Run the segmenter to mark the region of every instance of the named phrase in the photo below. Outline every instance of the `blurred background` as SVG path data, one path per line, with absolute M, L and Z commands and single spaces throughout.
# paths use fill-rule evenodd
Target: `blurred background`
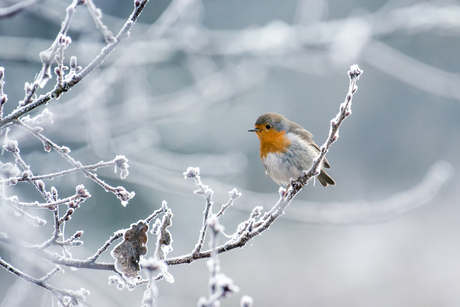
M 248 131 L 262 112 L 278 112 L 312 132 L 319 146 L 327 139 L 330 121 L 337 113 L 350 85 L 347 72 L 352 63 L 363 69 L 353 101 L 351 116 L 341 125 L 340 137 L 327 155 L 337 186 L 325 188 L 312 182 L 294 199 L 287 213 L 262 235 L 251 240 L 246 246 L 220 255 L 221 269 L 241 290 L 222 302 L 222 306 L 238 306 L 243 294 L 253 297 L 255 306 L 394 306 L 460 306 L 460 259 L 460 191 L 459 187 L 460 79 L 460 1 L 300 0 L 150 0 L 130 35 L 106 61 L 72 90 L 46 106 L 55 120 L 45 125 L 43 133 L 57 144 L 70 147 L 72 156 L 86 166 L 124 154 L 129 159 L 130 175 L 122 182 L 112 169 L 100 169 L 97 176 L 113 186 L 122 185 L 137 195 L 123 208 L 118 199 L 78 173 L 46 182 L 48 190 L 53 184 L 62 198 L 73 194 L 77 185 L 83 183 L 93 196 L 78 209 L 64 230 L 67 236 L 84 229 L 83 246 L 71 250 L 74 257 L 82 260 L 93 254 L 114 232 L 149 216 L 165 199 L 175 215 L 170 229 L 174 242 L 170 258 L 189 253 L 197 242 L 205 201 L 196 194 L 193 180 L 184 180 L 183 172 L 190 166 L 200 167 L 203 183 L 214 189 L 215 213 L 228 199 L 228 191 L 236 187 L 243 194 L 220 220 L 230 235 L 257 205 L 270 209 L 278 200 L 278 187 L 265 173 L 259 157 L 259 139 Z M 70 1 L 44 0 L 11 17 L 0 19 L 0 66 L 5 68 L 6 115 L 24 98 L 24 82 L 32 82 L 42 66 L 38 54 L 53 44 Z M 120 291 L 107 283 L 109 272 L 65 269 L 49 282 L 62 288 L 90 290 L 87 306 L 140 306 L 145 287 Z M 190 264 L 170 267 L 176 283 L 159 282 L 158 306 L 195 306 L 200 296 L 208 297 L 208 272 L 205 259 Z M 73 42 L 65 52 L 67 64 L 73 54 L 84 68 L 106 45 L 85 6 L 79 6 L 68 31 Z M 52 297 L 48 292 L 0 269 L 0 306 L 51 306 Z M 22 156 L 36 175 L 68 169 L 70 165 L 54 152 L 46 153 L 38 140 L 17 128 L 10 130 L 9 138 L 18 140 Z M 52 235 L 52 217 L 49 211 L 29 211 L 49 221 L 43 228 L 33 228 L 3 205 L 0 211 L 0 231 L 32 243 L 41 243 Z M 117 33 L 133 9 L 132 1 L 94 1 L 109 29 Z M 40 277 L 54 267 L 39 259 L 15 254 L 13 247 L 0 243 L 0 257 L 33 276 Z M 24 183 L 2 189 L 5 196 L 18 195 L 22 201 L 43 201 L 33 187 Z M 38 94 L 45 94 L 56 85 L 53 79 Z M 14 162 L 9 153 L 3 153 L 0 162 Z M 148 255 L 153 254 L 155 239 L 151 235 Z M 18 1 L 0 0 L 0 7 L 6 7 Z M 99 260 L 114 262 L 108 251 Z M 42 113 L 43 107 L 30 115 Z

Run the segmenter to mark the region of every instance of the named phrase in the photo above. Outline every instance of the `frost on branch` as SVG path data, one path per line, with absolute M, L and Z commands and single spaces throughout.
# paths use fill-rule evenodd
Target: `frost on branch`
M 137 278 L 140 267 L 139 265 L 140 257 L 147 254 L 147 248 L 146 244 L 148 240 L 147 232 L 149 227 L 144 221 L 140 221 L 136 224 L 132 224 L 130 229 L 126 230 L 124 234 L 124 240 L 115 247 L 111 253 L 112 257 L 116 259 L 115 266 L 116 271 L 122 274 L 125 278 L 130 279 Z
M 120 169 L 120 177 L 121 179 L 125 179 L 129 174 L 128 168 L 129 166 L 127 162 L 128 162 L 128 160 L 125 156 L 119 155 L 117 155 L 114 160 L 115 164 L 115 174 L 117 171 L 117 169 Z

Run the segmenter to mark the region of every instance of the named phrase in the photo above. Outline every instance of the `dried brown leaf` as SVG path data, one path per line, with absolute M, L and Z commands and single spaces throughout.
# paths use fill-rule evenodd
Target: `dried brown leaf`
M 148 240 L 147 232 L 149 227 L 144 221 L 140 221 L 136 224 L 132 224 L 130 229 L 127 229 L 124 234 L 124 240 L 114 248 L 111 254 L 116 260 L 115 265 L 116 272 L 122 273 L 125 278 L 137 278 L 140 268 L 139 263 L 140 257 L 147 254 L 147 248 L 146 244 Z

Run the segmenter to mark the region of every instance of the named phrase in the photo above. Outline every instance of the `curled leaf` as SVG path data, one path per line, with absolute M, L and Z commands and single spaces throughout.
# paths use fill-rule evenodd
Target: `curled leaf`
M 112 250 L 111 255 L 116 259 L 115 266 L 116 271 L 122 274 L 126 278 L 137 278 L 140 267 L 139 265 L 140 257 L 147 254 L 147 248 L 146 244 L 148 240 L 147 232 L 149 227 L 144 221 L 140 221 L 136 224 L 132 224 L 130 229 L 127 229 L 124 234 L 124 240 Z

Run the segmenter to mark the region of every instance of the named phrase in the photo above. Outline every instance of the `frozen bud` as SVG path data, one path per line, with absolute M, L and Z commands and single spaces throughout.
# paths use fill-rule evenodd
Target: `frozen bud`
M 37 180 L 36 183 L 38 189 L 43 192 L 45 189 L 45 185 L 43 181 L 41 180 Z
M 4 67 L 0 67 L 0 80 L 2 80 L 4 76 Z
M 238 198 L 243 194 L 241 193 L 239 193 L 235 187 L 233 190 L 229 192 L 230 198 L 234 200 Z
M 62 72 L 60 68 L 58 67 L 56 67 L 54 71 L 56 75 L 59 75 L 57 76 L 61 75 Z
M 25 170 L 27 171 L 23 171 L 22 176 L 23 179 L 26 180 L 33 175 L 31 173 L 29 170 Z
M 358 67 L 359 66 L 355 64 L 350 67 L 350 71 L 348 73 L 350 78 L 352 79 L 356 78 L 359 79 L 359 77 L 362 73 L 363 71 Z
M 74 213 L 74 209 L 73 208 L 69 208 L 66 213 L 66 215 L 70 216 L 71 215 Z
M 57 190 L 53 185 L 50 190 L 51 193 L 54 200 L 56 201 L 58 198 L 58 192 Z
M 10 178 L 9 184 L 12 185 L 16 185 L 18 183 L 18 179 L 16 178 Z
M 3 149 L 10 152 L 14 153 L 15 152 L 19 152 L 18 143 L 16 140 L 11 140 L 7 139 L 9 140 L 5 140 L 5 144 L 3 145 Z
M 260 216 L 261 212 L 262 212 L 263 208 L 262 206 L 259 206 L 255 207 L 252 211 L 250 217 L 252 218 L 256 218 L 254 217 Z
M 124 206 L 125 207 L 131 199 L 135 196 L 135 192 L 128 192 L 124 187 L 120 186 L 116 188 L 116 195 L 121 201 L 122 206 Z
M 70 69 L 74 71 L 78 70 L 77 69 L 77 60 L 76 56 L 72 56 L 70 59 Z
M 138 7 L 140 4 L 141 3 L 140 0 L 135 0 L 134 3 L 135 7 Z
M 50 152 L 51 150 L 51 145 L 47 142 L 43 142 L 44 148 L 44 149 L 46 152 Z
M 2 95 L 0 99 L 0 104 L 2 105 L 6 103 L 8 99 L 7 100 L 7 95 Z
M 71 152 L 71 151 L 68 147 L 64 146 L 62 146 L 61 149 L 62 152 L 67 154 Z
M 252 297 L 245 295 L 241 298 L 240 305 L 240 307 L 252 307 L 253 305 L 253 301 Z
M 85 188 L 84 185 L 78 185 L 76 188 L 76 192 L 78 196 L 79 197 L 83 198 L 87 198 L 91 196 Z
M 185 179 L 192 178 L 197 178 L 195 177 L 199 176 L 199 171 L 200 171 L 198 167 L 188 167 L 186 172 L 183 173 Z
M 128 168 L 129 166 L 127 162 L 128 162 L 128 159 L 126 157 L 118 155 L 114 160 L 115 162 L 115 171 L 116 173 L 118 167 L 120 170 L 120 175 L 121 179 L 125 179 L 129 174 Z
M 84 231 L 77 231 L 75 234 L 75 238 L 79 238 L 83 235 Z

